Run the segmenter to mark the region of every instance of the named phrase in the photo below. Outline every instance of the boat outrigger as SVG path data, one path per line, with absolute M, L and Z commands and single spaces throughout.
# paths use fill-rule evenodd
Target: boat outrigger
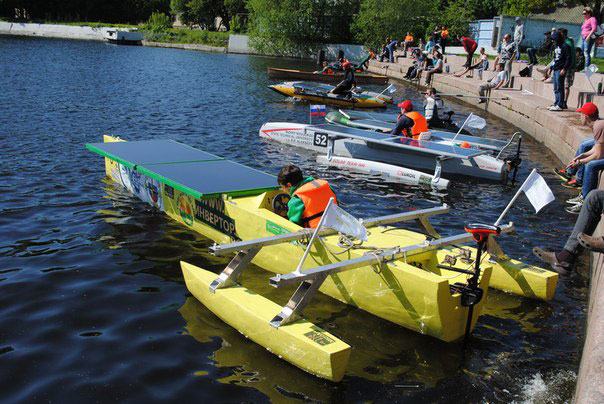
M 499 182 L 507 182 L 509 172 L 514 174 L 520 162 L 519 154 L 521 141 L 519 140 L 515 156 L 502 157 L 504 152 L 511 146 L 516 139 L 521 139 L 521 134 L 517 132 L 507 141 L 457 134 L 451 132 L 434 130 L 427 133 L 428 137 L 416 139 L 392 136 L 388 133 L 379 132 L 332 124 L 322 124 L 316 125 L 279 122 L 268 122 L 259 129 L 259 136 L 263 138 L 326 153 L 328 161 L 333 157 L 360 159 L 368 161 L 375 161 L 401 167 L 416 169 L 426 173 L 433 172 L 432 181 L 437 183 L 442 173 L 444 177 L 469 176 Z M 384 123 L 384 131 L 388 132 L 388 126 Z
M 331 110 L 325 118 L 327 122 L 362 129 L 386 132 L 390 132 L 394 128 L 398 118 L 398 114 L 394 113 L 390 113 L 366 111 L 344 110 Z M 457 133 L 461 129 L 460 136 L 468 135 L 472 136 L 471 132 L 464 128 L 459 127 L 452 122 L 453 111 L 449 111 L 448 118 L 440 120 L 438 124 L 429 124 L 429 130 L 445 131 Z
M 352 92 L 350 96 L 334 94 L 329 92 L 335 87 L 327 84 L 302 82 L 286 82 L 278 84 L 270 85 L 269 88 L 280 94 L 302 100 L 318 103 L 324 103 L 356 108 L 377 108 L 384 107 L 393 102 L 393 98 L 382 94 L 368 91 L 356 92 Z
M 467 232 L 441 238 L 429 222 L 429 216 L 448 213 L 447 205 L 364 220 L 363 224 L 370 232 L 367 247 L 328 228 L 321 229 L 316 243 L 308 243 L 310 232 L 280 216 L 286 197 L 276 185 L 276 177 L 170 140 L 149 140 L 126 142 L 106 135 L 103 143 L 86 144 L 88 149 L 105 157 L 105 172 L 109 177 L 170 217 L 216 242 L 209 251 L 215 255 L 236 255 L 220 275 L 181 261 L 185 282 L 191 293 L 220 318 L 257 343 L 296 366 L 318 376 L 334 381 L 343 378 L 351 350 L 349 345 L 303 317 L 302 310 L 309 303 L 317 290 L 338 300 L 415 331 L 446 341 L 460 340 L 470 333 L 476 323 L 490 286 L 529 298 L 548 300 L 554 296 L 558 274 L 511 259 L 504 254 L 490 234 L 514 231 L 512 222 L 501 227 L 467 226 Z M 274 287 L 295 284 L 300 285 L 286 306 L 282 307 L 237 283 L 237 277 L 251 262 L 277 275 L 270 280 Z M 415 220 L 424 233 L 397 228 L 393 224 Z M 308 244 L 310 253 L 300 273 L 292 272 Z M 480 238 L 479 249 L 460 246 Z M 481 253 L 485 248 L 492 257 L 482 261 Z

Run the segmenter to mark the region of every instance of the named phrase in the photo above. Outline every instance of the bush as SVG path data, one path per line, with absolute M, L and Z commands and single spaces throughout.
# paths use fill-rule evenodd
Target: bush
M 144 29 L 155 32 L 162 32 L 166 31 L 172 27 L 172 22 L 169 16 L 163 13 L 153 12 L 148 21 Z

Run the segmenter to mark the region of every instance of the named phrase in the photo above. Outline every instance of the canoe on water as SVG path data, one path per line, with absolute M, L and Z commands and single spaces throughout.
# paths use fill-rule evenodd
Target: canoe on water
M 280 94 L 291 97 L 315 103 L 337 105 L 352 108 L 383 108 L 393 101 L 392 97 L 377 93 L 368 91 L 363 91 L 359 93 L 352 93 L 350 97 L 343 95 L 337 95 L 330 92 L 335 87 L 327 84 L 302 82 L 285 82 L 277 84 L 270 85 L 269 88 Z
M 303 317 L 299 308 L 311 303 L 312 293 L 317 290 L 347 304 L 354 305 L 374 315 L 415 331 L 446 341 L 459 341 L 476 324 L 490 285 L 522 296 L 544 300 L 552 299 L 559 274 L 518 262 L 505 256 L 494 241 L 489 247 L 494 259 L 484 260 L 479 273 L 467 270 L 476 258 L 476 248 L 461 246 L 472 242 L 472 235 L 463 231 L 456 235 L 441 238 L 429 222 L 429 216 L 448 213 L 449 208 L 444 206 L 367 219 L 362 223 L 371 231 L 366 245 L 376 247 L 371 252 L 355 243 L 344 249 L 338 242 L 340 235 L 328 228 L 320 230 L 320 240 L 313 244 L 300 274 L 293 273 L 305 249 L 309 232 L 277 214 L 286 201 L 277 184 L 276 177 L 171 140 L 148 140 L 127 142 L 105 135 L 104 142 L 85 145 L 88 149 L 105 157 L 105 172 L 107 176 L 174 220 L 216 242 L 209 252 L 218 255 L 236 255 L 220 275 L 184 262 L 181 266 L 186 285 L 192 294 L 222 320 L 281 358 L 306 371 L 329 380 L 338 381 L 344 376 L 351 350 L 348 344 Z M 298 303 L 295 307 L 283 307 L 237 283 L 237 277 L 251 262 L 280 276 L 271 278 L 271 284 L 278 287 L 299 283 L 306 294 L 295 294 L 290 301 Z M 424 233 L 393 227 L 391 224 L 416 220 Z M 473 295 L 483 295 L 473 306 L 466 305 Z M 512 223 L 501 227 L 501 234 L 513 231 Z M 467 277 L 477 280 L 474 288 L 468 288 Z
M 344 76 L 343 72 L 335 72 L 332 74 L 323 74 L 306 71 L 291 69 L 268 67 L 268 77 L 272 79 L 302 80 L 307 81 L 323 82 L 336 84 L 343 80 Z M 358 85 L 371 84 L 383 85 L 387 84 L 389 80 L 387 76 L 368 73 L 355 73 L 355 78 Z

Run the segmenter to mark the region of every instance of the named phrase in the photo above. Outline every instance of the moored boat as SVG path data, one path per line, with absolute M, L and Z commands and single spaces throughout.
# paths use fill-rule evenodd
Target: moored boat
M 349 107 L 356 108 L 382 108 L 393 102 L 391 97 L 378 93 L 367 91 L 363 91 L 359 93 L 353 93 L 349 96 L 345 95 L 333 94 L 330 91 L 335 87 L 327 84 L 300 82 L 286 82 L 272 85 L 268 87 L 280 94 L 285 96 L 316 103 L 323 103 Z
M 268 77 L 272 79 L 276 79 L 299 80 L 332 83 L 336 84 L 343 80 L 344 76 L 343 72 L 335 72 L 331 74 L 324 74 L 308 71 L 304 71 L 293 69 L 289 69 L 268 67 Z M 359 85 L 366 84 L 372 84 L 383 85 L 387 84 L 389 80 L 387 76 L 368 73 L 355 73 L 355 79 Z
M 236 283 L 238 274 L 251 262 L 279 275 L 271 281 L 276 287 L 299 282 L 301 287 L 309 282 L 320 291 L 347 304 L 355 305 L 377 316 L 421 333 L 447 341 L 460 340 L 475 326 L 489 285 L 524 296 L 547 300 L 553 298 L 558 274 L 520 263 L 505 256 L 494 241 L 488 245 L 494 259 L 484 261 L 480 271 L 467 270 L 476 261 L 481 262 L 475 248 L 459 246 L 472 241 L 472 234 L 463 232 L 457 235 L 441 238 L 428 221 L 431 215 L 447 213 L 447 206 L 364 220 L 364 225 L 372 231 L 366 245 L 376 247 L 370 254 L 358 244 L 341 247 L 338 233 L 329 229 L 321 230 L 321 241 L 313 245 L 301 274 L 291 273 L 303 253 L 308 232 L 274 212 L 283 202 L 275 177 L 173 141 L 159 140 L 124 142 L 106 135 L 104 143 L 86 144 L 88 149 L 105 157 L 105 172 L 109 177 L 173 219 L 219 243 L 210 249 L 216 255 L 237 254 L 220 276 L 183 262 L 182 268 L 187 286 L 194 296 L 221 318 L 253 340 L 295 365 L 318 376 L 337 381 L 343 377 L 351 348 L 338 338 L 303 318 L 296 305 L 289 313 L 297 314 L 286 321 L 287 306 L 279 312 L 280 306 Z M 416 220 L 425 234 L 390 226 L 395 223 Z M 311 296 L 291 297 L 303 307 Z M 501 227 L 501 233 L 513 231 L 513 224 Z M 467 277 L 474 280 L 476 286 L 468 288 Z
M 464 135 L 460 135 L 455 138 L 456 134 L 444 131 L 431 131 L 418 139 L 390 136 L 388 124 L 382 123 L 382 132 L 375 132 L 378 124 L 372 124 L 374 130 L 365 130 L 357 128 L 330 124 L 309 125 L 278 122 L 267 122 L 259 130 L 260 137 L 305 148 L 332 156 L 369 160 L 419 170 L 425 173 L 433 173 L 438 179 L 440 172 L 444 177 L 466 176 L 499 182 L 506 182 L 509 174 L 518 162 L 512 158 L 501 158 L 502 154 L 512 143 L 517 136 L 516 134 L 507 142 Z

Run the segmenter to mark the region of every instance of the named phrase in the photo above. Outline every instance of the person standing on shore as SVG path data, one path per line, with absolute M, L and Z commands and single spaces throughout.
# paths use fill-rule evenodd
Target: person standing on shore
M 472 38 L 459 35 L 458 34 L 457 38 L 461 43 L 467 55 L 466 61 L 463 67 L 467 68 L 472 66 L 472 61 L 473 55 L 476 50 L 478 46 L 476 42 Z
M 593 9 L 590 7 L 585 7 L 582 12 L 584 19 L 581 29 L 582 44 L 581 46 L 585 56 L 585 69 L 591 64 L 591 50 L 595 42 L 595 37 L 594 35 L 598 28 L 598 23 L 596 19 L 593 15 Z
M 520 60 L 520 46 L 524 38 L 524 25 L 522 20 L 520 17 L 516 17 L 515 20 L 516 26 L 514 32 L 514 40 L 516 51 L 516 61 Z
M 551 111 L 562 111 L 564 106 L 564 100 L 565 94 L 564 92 L 565 76 L 570 66 L 571 59 L 570 58 L 570 48 L 564 41 L 562 35 L 558 32 L 554 32 L 552 35 L 552 39 L 555 43 L 554 58 L 552 69 L 553 77 L 552 75 L 555 99 L 554 103 L 547 109 Z

